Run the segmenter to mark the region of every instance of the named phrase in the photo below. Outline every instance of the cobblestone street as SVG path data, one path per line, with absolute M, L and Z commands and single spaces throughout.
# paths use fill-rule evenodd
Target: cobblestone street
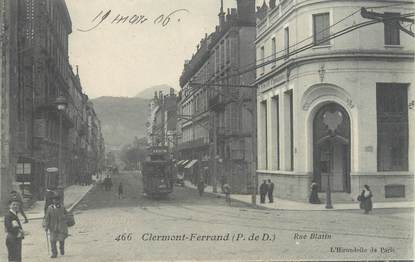
M 142 195 L 141 178 L 135 173 L 121 173 L 121 175 L 113 178 L 114 186 L 111 193 L 96 185 L 74 211 L 77 223 L 70 231 L 71 236 L 67 240 L 67 249 L 64 257 L 58 257 L 58 261 L 128 261 L 161 260 L 226 259 L 262 260 L 279 259 L 334 259 L 339 258 L 360 259 L 403 259 L 412 257 L 413 230 L 412 226 L 413 212 L 409 210 L 376 210 L 369 216 L 356 211 L 274 211 L 253 209 L 241 203 L 234 202 L 231 207 L 225 205 L 224 199 L 206 195 L 199 197 L 196 190 L 178 187 L 169 198 L 156 200 L 150 199 Z M 28 224 L 24 224 L 24 228 L 29 234 L 23 242 L 23 261 L 48 261 L 46 237 L 41 225 L 41 220 L 33 220 Z M 118 199 L 116 191 L 119 182 L 123 182 L 125 193 L 124 199 Z M 0 256 L 2 262 L 6 260 L 6 250 L 3 246 Z M 222 240 L 209 239 L 205 236 L 217 237 L 221 236 Z

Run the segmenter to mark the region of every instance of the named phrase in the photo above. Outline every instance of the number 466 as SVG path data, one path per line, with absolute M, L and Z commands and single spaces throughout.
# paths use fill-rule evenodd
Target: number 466
M 132 233 L 125 233 L 117 235 L 118 236 L 114 239 L 117 241 L 131 241 L 132 239 Z

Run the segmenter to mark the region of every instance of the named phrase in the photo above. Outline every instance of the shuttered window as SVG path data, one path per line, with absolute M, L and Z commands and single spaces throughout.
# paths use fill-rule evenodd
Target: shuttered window
M 313 30 L 314 44 L 317 46 L 325 45 L 329 45 L 331 41 L 327 40 L 330 36 L 330 27 L 329 29 L 330 24 L 329 13 L 323 13 L 321 14 L 317 14 L 313 15 Z
M 385 45 L 400 45 L 400 30 L 398 26 L 398 21 L 396 20 L 390 19 L 386 19 L 384 23 L 384 37 Z M 386 12 L 385 13 L 386 18 L 391 17 L 397 17 L 401 14 L 397 13 L 394 13 Z

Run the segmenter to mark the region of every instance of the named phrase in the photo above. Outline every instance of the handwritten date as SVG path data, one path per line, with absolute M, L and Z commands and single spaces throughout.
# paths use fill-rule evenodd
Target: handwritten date
M 153 19 L 152 19 L 145 15 L 140 14 L 126 15 L 116 14 L 118 15 L 113 15 L 112 10 L 109 10 L 105 12 L 102 10 L 95 16 L 91 22 L 91 23 L 95 24 L 91 27 L 86 29 L 76 29 L 79 31 L 84 32 L 88 32 L 93 30 L 105 23 L 116 24 L 126 24 L 135 25 L 144 24 L 152 21 L 154 25 L 159 25 L 165 27 L 171 23 L 172 19 L 176 18 L 179 23 L 181 20 L 179 16 L 182 13 L 189 13 L 190 11 L 186 9 L 177 9 L 166 15 L 162 14 Z

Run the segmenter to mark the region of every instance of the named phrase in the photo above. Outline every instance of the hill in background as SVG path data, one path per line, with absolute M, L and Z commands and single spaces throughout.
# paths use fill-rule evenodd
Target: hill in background
M 148 112 L 148 106 L 149 100 L 137 97 L 129 98 L 131 97 L 100 97 L 92 100 L 93 104 L 98 117 L 101 121 L 102 131 L 105 141 L 107 152 L 112 151 L 119 151 L 123 145 L 129 144 L 133 142 L 135 137 L 140 138 L 146 136 L 146 130 L 145 123 L 147 122 Z

